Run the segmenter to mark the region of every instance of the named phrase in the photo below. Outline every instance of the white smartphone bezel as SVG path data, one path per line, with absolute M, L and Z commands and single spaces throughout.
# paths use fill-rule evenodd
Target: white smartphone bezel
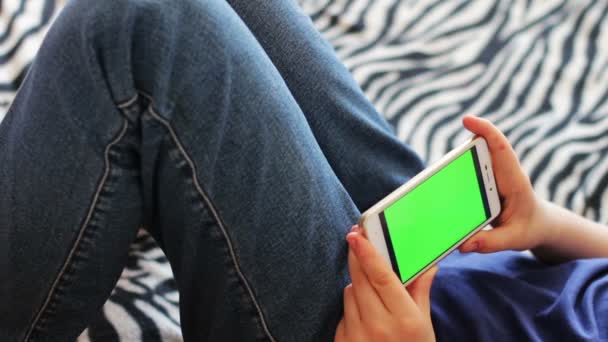
M 375 247 L 383 258 L 393 267 L 386 243 L 382 226 L 380 222 L 380 213 L 392 204 L 401 198 L 463 153 L 471 148 L 476 147 L 477 155 L 490 211 L 490 217 L 464 237 L 453 246 L 420 271 L 405 283 L 404 286 L 408 285 L 427 270 L 444 258 L 475 233 L 486 226 L 500 214 L 501 206 L 493 171 L 491 158 L 487 143 L 483 137 L 474 137 L 453 150 L 414 177 L 363 213 L 359 221 L 359 226 L 363 228 L 364 232 L 369 240 Z

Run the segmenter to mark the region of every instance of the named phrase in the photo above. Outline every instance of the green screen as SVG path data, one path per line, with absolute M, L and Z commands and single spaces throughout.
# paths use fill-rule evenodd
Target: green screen
M 485 200 L 482 196 L 478 179 L 478 165 L 476 161 L 476 152 L 473 148 L 465 152 L 393 204 L 385 209 L 383 222 L 385 233 L 388 231 L 389 254 L 397 266 L 401 279 L 405 283 L 486 220 L 489 216 Z

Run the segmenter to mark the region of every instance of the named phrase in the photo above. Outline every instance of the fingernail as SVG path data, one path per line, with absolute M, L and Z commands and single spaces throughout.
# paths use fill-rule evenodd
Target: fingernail
M 356 254 L 358 250 L 358 242 L 356 236 L 355 238 L 355 234 L 348 234 L 347 237 L 347 241 L 350 247 Z
M 359 227 L 357 225 L 353 225 L 355 226 L 352 226 L 351 231 L 352 232 L 359 232 Z
M 463 245 L 463 247 L 461 250 L 462 253 L 469 253 L 474 251 L 478 248 L 478 244 L 477 242 L 473 242 L 466 245 Z

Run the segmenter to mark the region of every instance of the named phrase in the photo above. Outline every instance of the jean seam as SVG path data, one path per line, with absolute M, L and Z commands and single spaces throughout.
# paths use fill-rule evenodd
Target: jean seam
M 91 221 L 101 193 L 106 184 L 109 177 L 111 169 L 110 162 L 110 150 L 124 138 L 128 127 L 128 120 L 123 118 L 123 125 L 117 136 L 104 148 L 104 160 L 105 166 L 104 173 L 95 192 L 91 203 L 87 211 L 87 215 L 79 230 L 78 234 L 60 270 L 52 284 L 42 305 L 38 311 L 26 333 L 23 342 L 28 341 L 35 331 L 39 331 L 43 329 L 42 324 L 49 318 L 44 315 L 52 314 L 49 309 L 56 300 L 57 296 L 62 280 L 65 280 L 69 266 L 73 263 L 74 259 L 77 255 L 85 234 L 90 225 Z
M 192 173 L 192 180 L 198 194 L 203 200 L 214 220 L 219 228 L 228 248 L 231 260 L 238 277 L 241 281 L 255 308 L 258 314 L 262 328 L 270 341 L 276 342 L 276 340 L 270 331 L 266 318 L 249 282 L 243 273 L 234 248 L 233 243 L 230 237 L 223 221 L 216 208 L 208 195 L 201 185 L 197 177 L 196 166 L 194 162 L 185 149 L 178 137 L 170 122 L 161 116 L 154 108 L 154 99 L 149 95 L 141 91 L 137 91 L 150 102 L 148 111 L 152 118 L 161 124 L 168 131 L 170 138 L 175 144 L 180 153 L 186 161 Z

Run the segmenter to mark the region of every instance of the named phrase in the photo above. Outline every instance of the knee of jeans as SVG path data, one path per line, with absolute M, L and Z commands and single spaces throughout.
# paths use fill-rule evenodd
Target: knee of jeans
M 116 103 L 127 100 L 140 91 L 152 96 L 159 112 L 170 112 L 174 106 L 174 101 L 183 95 L 181 91 L 193 85 L 221 81 L 230 73 L 231 64 L 247 53 L 247 46 L 255 40 L 241 20 L 226 1 L 222 0 L 138 0 L 116 1 L 80 0 L 69 3 L 55 24 L 65 36 L 55 38 L 68 40 L 82 48 L 84 59 L 98 69 Z M 244 34 L 248 35 L 245 45 L 239 37 Z
M 60 14 L 51 27 L 40 49 L 37 60 L 39 66 L 47 70 L 53 70 L 56 79 L 50 80 L 59 83 L 66 79 L 92 83 L 98 86 L 103 84 L 103 89 L 98 89 L 99 92 L 109 91 L 112 99 L 117 103 L 133 94 L 132 86 L 128 88 L 130 71 L 129 65 L 131 26 L 129 15 L 129 1 L 108 1 L 80 0 L 69 2 L 62 10 Z M 117 78 L 118 73 L 123 77 Z

